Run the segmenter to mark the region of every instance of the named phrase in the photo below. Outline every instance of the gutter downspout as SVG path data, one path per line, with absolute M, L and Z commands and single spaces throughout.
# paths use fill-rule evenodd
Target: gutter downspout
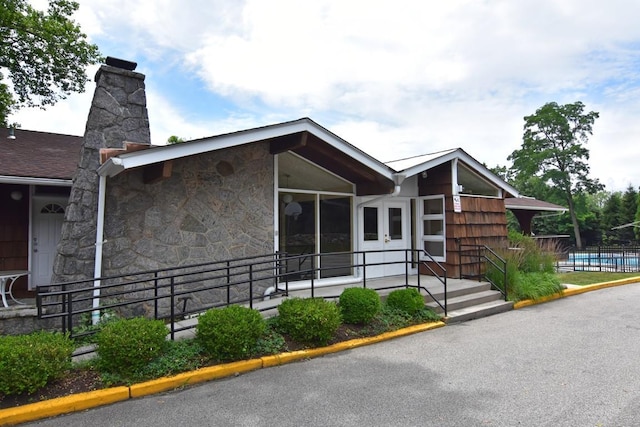
M 96 325 L 100 319 L 100 310 L 98 309 L 100 304 L 100 280 L 102 269 L 102 264 L 104 229 L 105 203 L 106 183 L 106 176 L 99 174 L 98 199 L 97 219 L 96 228 L 95 259 L 94 264 L 94 285 L 92 306 L 94 310 L 92 312 L 91 316 L 93 325 Z

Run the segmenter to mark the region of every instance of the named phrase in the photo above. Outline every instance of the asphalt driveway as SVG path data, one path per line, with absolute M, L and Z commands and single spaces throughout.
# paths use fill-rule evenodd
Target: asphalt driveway
M 463 323 L 316 359 L 256 371 L 179 391 L 130 400 L 84 412 L 28 424 L 42 426 L 236 426 L 531 426 L 639 426 L 640 420 L 640 283 L 592 292 Z

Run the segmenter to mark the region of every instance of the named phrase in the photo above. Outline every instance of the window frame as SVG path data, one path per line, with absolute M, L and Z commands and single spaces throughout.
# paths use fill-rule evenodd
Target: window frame
M 419 211 L 418 216 L 420 219 L 419 224 L 420 260 L 428 260 L 430 259 L 423 254 L 425 242 L 434 242 L 442 244 L 442 256 L 437 256 L 430 253 L 434 260 L 441 262 L 446 262 L 446 223 L 445 200 L 445 195 L 434 195 L 432 196 L 425 196 L 418 198 L 418 207 Z M 442 211 L 438 214 L 426 214 L 424 211 L 424 202 L 427 200 L 437 200 L 441 200 L 442 206 Z M 442 234 L 425 234 L 424 221 L 442 221 Z

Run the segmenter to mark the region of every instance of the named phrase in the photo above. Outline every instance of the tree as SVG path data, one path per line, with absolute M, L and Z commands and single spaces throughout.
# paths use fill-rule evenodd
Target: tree
M 592 193 L 604 188 L 596 179 L 589 179 L 589 150 L 584 146 L 592 132 L 592 126 L 599 114 L 595 112 L 584 113 L 584 104 L 580 102 L 563 105 L 551 102 L 538 109 L 535 114 L 524 117 L 525 122 L 522 147 L 511 154 L 508 159 L 513 162 L 512 167 L 515 174 L 521 178 L 535 176 L 539 177 L 543 182 L 548 183 L 561 192 L 569 210 L 577 247 L 583 247 L 574 200 L 575 193 L 585 192 Z
M 635 217 L 638 207 L 638 193 L 630 183 L 622 197 L 622 220 L 623 224 L 630 224 L 635 221 Z M 620 229 L 620 239 L 628 243 L 636 240 L 633 225 Z
M 88 79 L 86 75 L 86 67 L 101 60 L 100 54 L 97 46 L 87 42 L 87 37 L 70 17 L 79 7 L 78 2 L 67 0 L 49 0 L 47 12 L 34 9 L 27 0 L 0 0 L 0 124 L 6 127 L 8 115 L 13 111 L 26 106 L 43 108 L 65 98 L 72 92 L 83 92 Z
M 606 202 L 602 211 L 601 227 L 603 232 L 604 242 L 607 244 L 617 244 L 621 239 L 621 229 L 615 228 L 625 223 L 624 222 L 622 208 L 622 198 L 620 192 L 612 192 Z
M 172 145 L 181 143 L 185 142 L 185 139 L 181 137 L 175 136 L 177 135 L 171 135 L 167 140 L 168 145 Z

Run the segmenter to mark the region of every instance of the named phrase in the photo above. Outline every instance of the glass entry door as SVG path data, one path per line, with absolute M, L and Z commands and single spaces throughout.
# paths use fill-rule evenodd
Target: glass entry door
M 404 201 L 381 201 L 365 205 L 360 213 L 360 248 L 364 251 L 368 251 L 365 260 L 368 265 L 366 273 L 367 277 L 379 277 L 405 274 L 405 260 L 407 255 L 405 249 L 410 249 L 410 232 L 408 226 L 408 203 Z

